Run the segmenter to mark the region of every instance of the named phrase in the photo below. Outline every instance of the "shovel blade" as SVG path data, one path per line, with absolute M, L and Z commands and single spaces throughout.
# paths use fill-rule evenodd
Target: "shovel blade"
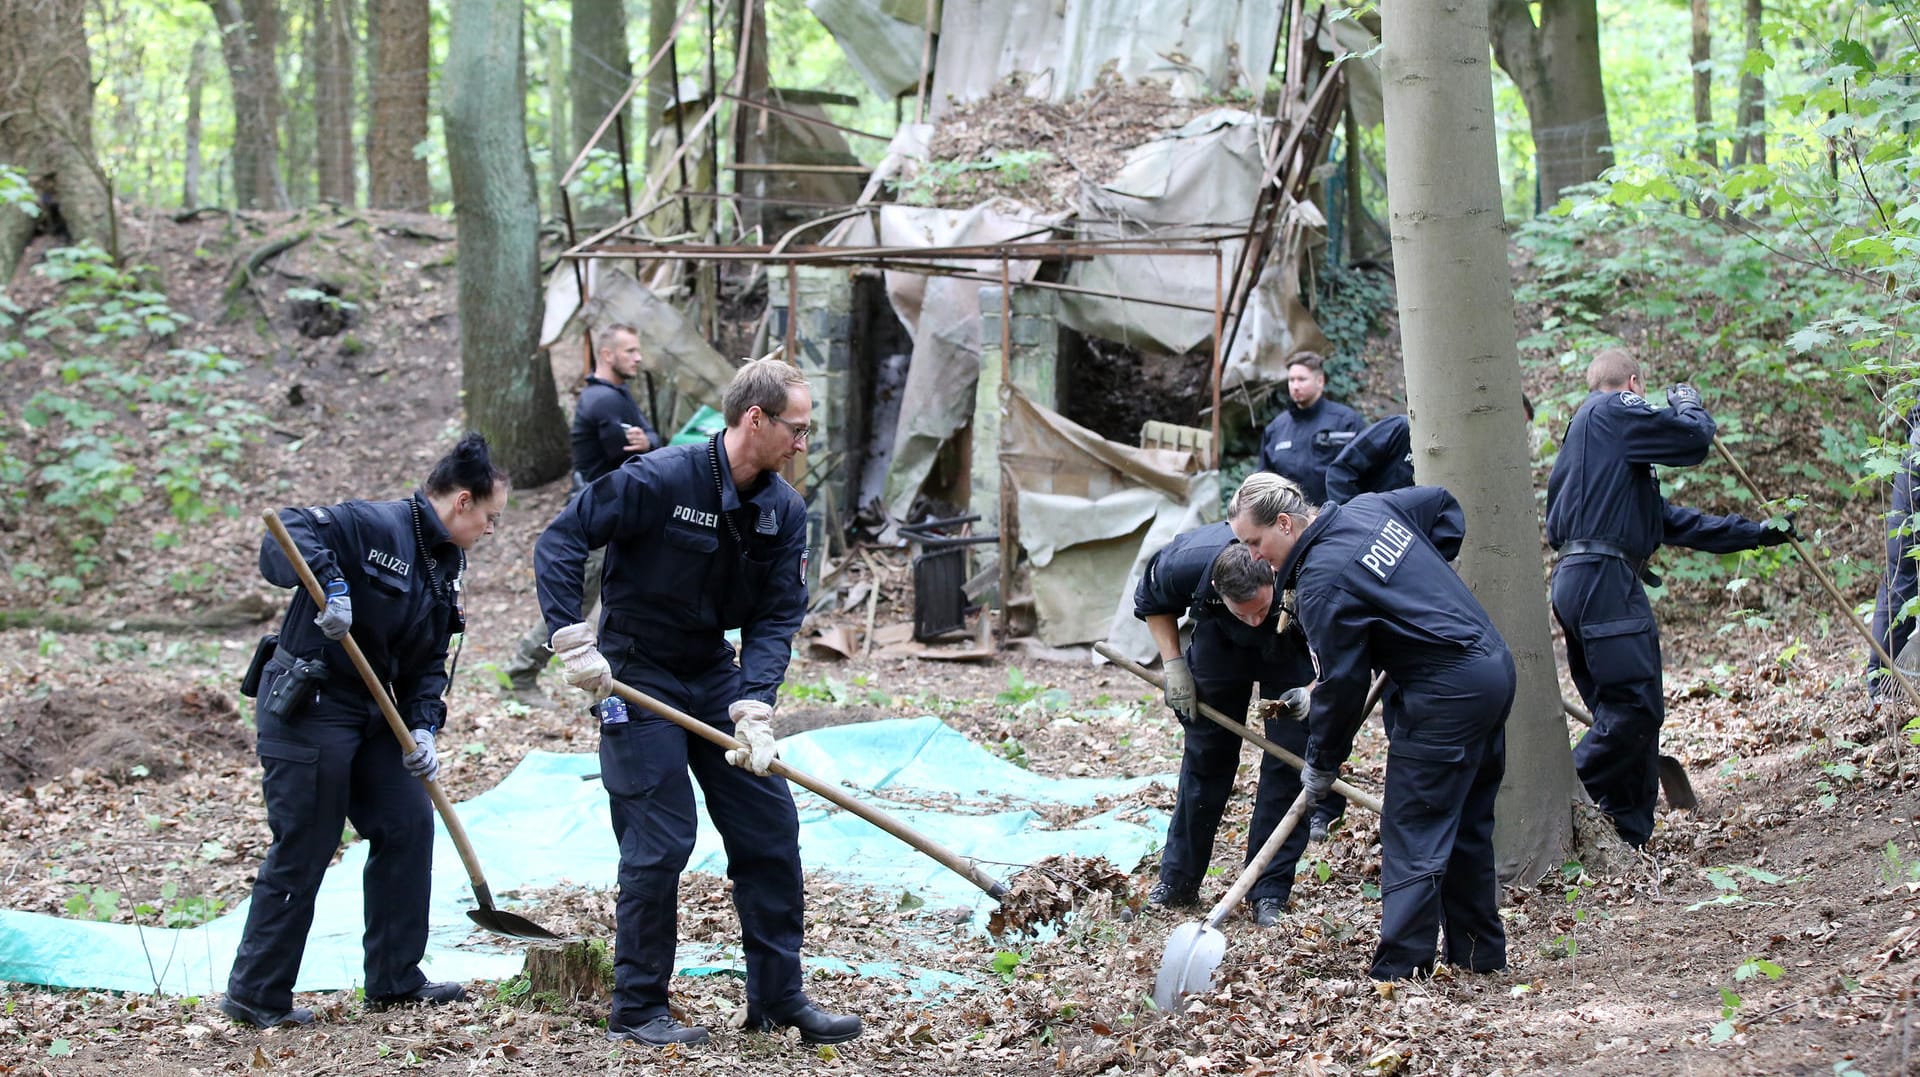
M 540 941 L 567 941 L 565 937 L 559 935 L 516 914 L 495 908 L 489 907 L 469 910 L 466 915 L 482 929 L 501 935 Z
M 1156 1006 L 1163 1011 L 1173 1011 L 1182 995 L 1208 990 L 1212 983 L 1212 974 L 1224 956 L 1226 938 L 1221 932 L 1199 921 L 1182 923 L 1170 934 L 1156 979 L 1153 997 Z

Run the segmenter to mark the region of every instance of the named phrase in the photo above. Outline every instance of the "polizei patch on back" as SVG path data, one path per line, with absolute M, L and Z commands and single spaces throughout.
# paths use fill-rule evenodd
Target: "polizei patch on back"
M 1414 533 L 1398 520 L 1388 519 L 1377 533 L 1369 546 L 1361 553 L 1360 562 L 1383 582 L 1387 581 L 1393 572 L 1397 568 L 1414 539 Z

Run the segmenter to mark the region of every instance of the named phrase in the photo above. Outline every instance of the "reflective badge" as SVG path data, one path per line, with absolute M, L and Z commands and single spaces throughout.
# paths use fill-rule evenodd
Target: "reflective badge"
M 1645 399 L 1637 394 L 1630 391 L 1623 390 L 1619 394 L 1619 400 L 1624 406 L 1646 408 L 1651 407 Z
M 778 533 L 778 518 L 775 510 L 770 507 L 763 507 L 760 511 L 755 529 L 757 534 L 768 535 L 774 535 Z
M 1276 451 L 1290 450 L 1294 444 L 1290 439 L 1285 441 L 1277 442 L 1275 446 Z
M 310 506 L 305 511 L 318 523 L 324 525 L 330 524 L 331 520 L 330 514 L 326 508 L 318 506 Z
M 1321 664 L 1316 651 L 1310 644 L 1307 649 L 1310 660 L 1314 673 L 1314 680 L 1319 682 L 1321 675 Z

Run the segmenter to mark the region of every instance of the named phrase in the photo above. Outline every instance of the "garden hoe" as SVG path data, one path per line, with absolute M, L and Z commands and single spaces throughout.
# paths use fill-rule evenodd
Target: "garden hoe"
M 1183 995 L 1207 990 L 1212 985 L 1212 974 L 1224 956 L 1226 939 L 1217 927 L 1245 897 L 1314 802 L 1303 789 L 1284 817 L 1203 922 L 1187 922 L 1176 927 L 1169 937 L 1155 983 L 1153 1001 L 1161 1011 L 1171 1011 Z
M 434 806 L 439 813 L 467 871 L 478 908 L 466 912 L 470 919 L 483 929 L 505 936 L 544 941 L 565 941 L 563 937 L 519 915 L 496 908 L 476 854 L 452 804 L 435 779 L 422 779 Z M 339 641 L 377 703 L 404 752 L 412 753 L 417 746 L 390 696 L 350 633 Z M 268 510 L 262 517 L 314 602 L 323 609 L 326 602 L 325 592 L 276 513 Z

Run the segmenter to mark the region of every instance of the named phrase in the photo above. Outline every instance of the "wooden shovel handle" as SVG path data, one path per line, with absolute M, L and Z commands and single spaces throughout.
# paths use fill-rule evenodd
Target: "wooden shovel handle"
M 478 904 L 483 909 L 494 909 L 493 900 L 476 854 L 451 802 L 435 779 L 421 778 L 430 798 L 441 817 L 465 867 Z M 410 753 L 418 748 L 388 691 L 368 662 L 350 633 L 339 641 L 380 709 L 403 752 Z M 324 590 L 276 512 L 268 511 L 261 514 L 264 522 L 317 606 L 324 609 L 327 599 Z
M 1205 922 L 1208 928 L 1216 928 L 1244 898 L 1311 807 L 1315 803 L 1303 789 L 1293 802 L 1288 811 L 1225 894 L 1210 912 Z

